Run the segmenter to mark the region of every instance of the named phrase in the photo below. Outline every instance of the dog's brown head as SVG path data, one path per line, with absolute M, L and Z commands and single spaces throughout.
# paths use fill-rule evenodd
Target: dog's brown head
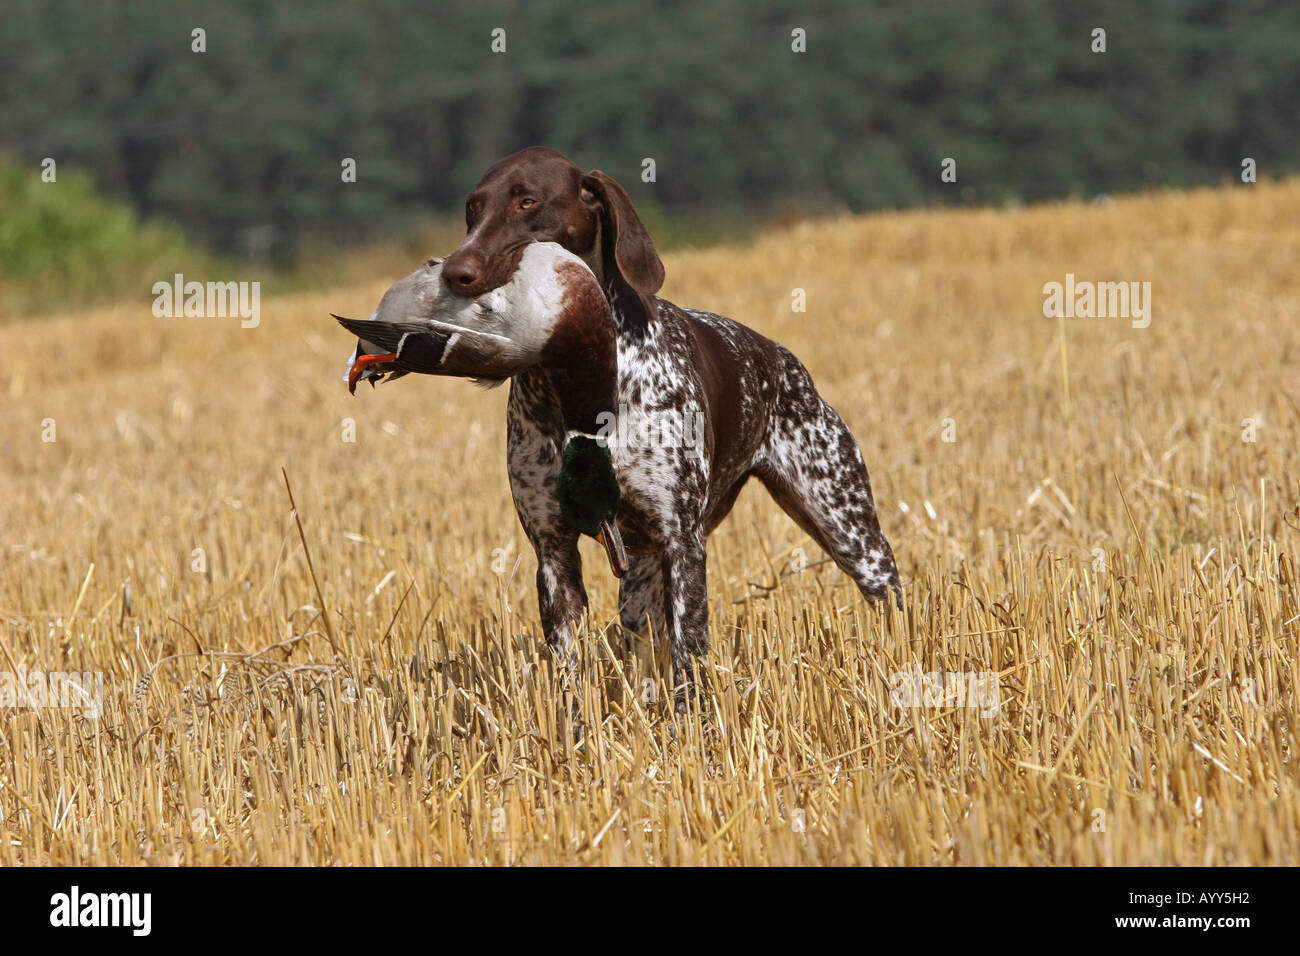
M 643 327 L 655 310 L 650 297 L 663 285 L 664 269 L 653 243 L 624 189 L 603 171 L 584 173 L 563 155 L 546 147 L 531 147 L 493 164 L 466 200 L 467 236 L 443 264 L 443 275 L 453 290 L 470 298 L 504 285 L 514 273 L 525 245 L 534 241 L 553 241 L 581 257 L 593 271 L 626 324 Z

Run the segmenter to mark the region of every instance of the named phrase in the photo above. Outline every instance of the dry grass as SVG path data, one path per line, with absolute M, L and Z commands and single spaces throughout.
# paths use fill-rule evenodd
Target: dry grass
M 906 613 L 887 619 L 863 600 L 759 490 L 748 490 L 710 545 L 713 636 L 702 719 L 676 723 L 642 689 L 662 672 L 645 655 L 623 662 L 598 630 L 614 616 L 614 585 L 594 544 L 585 544 L 596 631 L 584 643 L 589 738 L 572 744 L 536 619 L 532 556 L 512 514 L 504 468 L 504 394 L 459 382 L 412 378 L 349 398 L 339 379 L 349 343 L 325 313 L 364 314 L 408 262 L 349 291 L 268 301 L 256 331 L 228 319 L 153 319 L 147 300 L 86 316 L 17 324 L 0 359 L 5 517 L 0 592 L 5 669 L 104 672 L 105 714 L 95 722 L 75 708 L 0 709 L 0 864 L 813 863 L 1300 864 L 1297 728 L 1300 435 L 1300 182 L 1008 211 L 918 212 L 801 226 L 752 246 L 669 256 L 669 298 L 737 316 L 793 348 L 860 439 L 905 577 Z M 1151 281 L 1155 316 L 1146 330 L 1119 319 L 1066 320 L 1043 319 L 1041 286 L 1072 272 L 1081 278 Z M 889 698 L 894 672 L 919 664 L 923 671 L 998 672 L 1001 706 L 992 717 L 964 705 L 898 709 Z M 323 617 L 279 470 L 289 472 L 327 613 Z M 792 288 L 808 290 L 808 314 L 790 312 Z M 340 440 L 344 417 L 355 417 L 357 442 Z M 40 441 L 45 418 L 56 420 L 57 442 Z M 1257 442 L 1243 441 L 1243 418 L 1257 421 Z

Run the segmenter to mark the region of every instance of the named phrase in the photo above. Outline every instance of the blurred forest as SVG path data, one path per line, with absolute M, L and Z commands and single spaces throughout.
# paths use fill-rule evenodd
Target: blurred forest
M 876 0 L 858 3 L 667 0 L 573 4 L 391 0 L 346 4 L 224 0 L 220 3 L 6 0 L 0 39 L 0 151 L 38 176 L 43 157 L 88 173 L 98 188 L 145 218 L 177 224 L 188 238 L 221 253 L 287 262 L 310 240 L 351 244 L 401 233 L 432 214 L 458 214 L 465 194 L 489 163 L 527 144 L 548 144 L 623 181 L 654 230 L 672 222 L 712 223 L 937 203 L 1000 203 L 1236 179 L 1244 156 L 1256 158 L 1262 176 L 1296 170 L 1300 72 L 1300 4 L 1292 0 L 1104 0 L 1092 4 L 1038 0 Z M 957 160 L 957 182 L 940 182 L 943 158 Z M 1093 53 L 1092 30 L 1106 29 L 1106 53 Z M 342 182 L 343 159 L 356 161 L 356 183 Z M 806 30 L 806 53 L 792 50 L 794 29 Z M 192 51 L 194 29 L 204 30 L 206 52 Z M 655 182 L 641 181 L 645 158 L 655 162 Z M 496 29 L 504 30 L 505 52 L 492 51 Z

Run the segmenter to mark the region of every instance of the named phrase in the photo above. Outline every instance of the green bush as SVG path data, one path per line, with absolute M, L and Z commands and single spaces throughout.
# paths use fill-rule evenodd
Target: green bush
M 215 264 L 212 257 L 188 244 L 178 228 L 142 222 L 128 205 L 99 196 L 88 173 L 59 168 L 54 182 L 43 181 L 40 168 L 0 158 L 0 318 L 136 297 L 148 302 L 152 283 L 179 271 L 208 269 Z

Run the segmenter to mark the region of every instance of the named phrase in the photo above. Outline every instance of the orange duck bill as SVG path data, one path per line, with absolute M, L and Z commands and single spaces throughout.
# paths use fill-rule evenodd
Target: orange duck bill
M 597 538 L 604 547 L 613 573 L 616 578 L 621 578 L 631 567 L 616 523 L 611 521 L 601 521 L 599 527 L 599 533 Z

